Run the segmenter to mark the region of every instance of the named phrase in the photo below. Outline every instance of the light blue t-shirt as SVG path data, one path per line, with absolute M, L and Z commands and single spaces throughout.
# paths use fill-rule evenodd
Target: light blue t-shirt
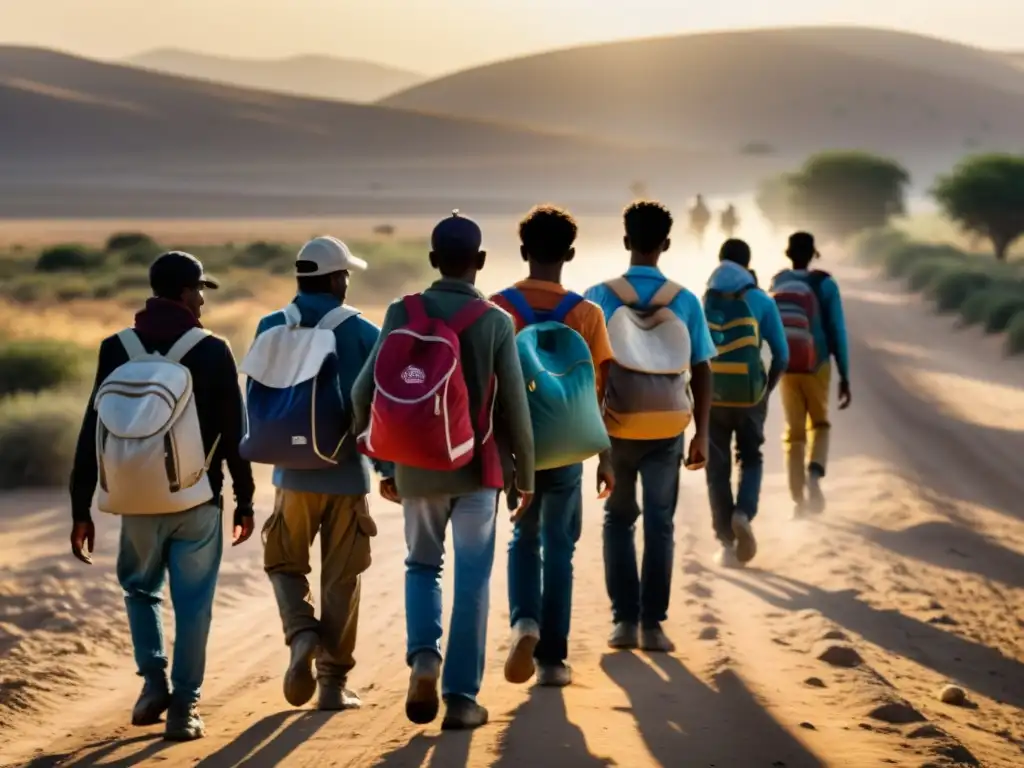
M 691 343 L 691 368 L 711 360 L 717 353 L 706 320 L 700 300 L 697 296 L 684 287 L 668 307 L 684 323 L 689 332 Z M 631 266 L 624 275 L 637 294 L 640 307 L 645 307 L 667 280 L 663 273 L 656 267 L 640 266 Z M 607 322 L 615 311 L 624 304 L 613 291 L 602 283 L 587 290 L 584 297 L 600 306 Z

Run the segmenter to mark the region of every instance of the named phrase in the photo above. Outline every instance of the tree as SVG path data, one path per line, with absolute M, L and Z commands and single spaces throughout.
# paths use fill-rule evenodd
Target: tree
M 890 219 L 905 212 L 905 188 L 910 182 L 909 174 L 901 165 L 890 159 L 858 151 L 822 152 L 809 158 L 801 169 L 788 177 L 793 208 L 810 227 L 837 238 L 844 238 L 864 230 L 885 225 Z
M 957 223 L 967 232 L 987 238 L 992 242 L 997 259 L 1004 261 L 1013 242 L 1024 233 L 1024 156 L 1004 154 L 986 154 L 965 158 L 950 174 L 939 177 L 932 194 L 946 215 Z

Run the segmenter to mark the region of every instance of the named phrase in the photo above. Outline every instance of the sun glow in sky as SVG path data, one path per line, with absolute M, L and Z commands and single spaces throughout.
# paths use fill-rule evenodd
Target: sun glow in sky
M 717 3 L 683 0 L 158 0 L 0 0 L 0 42 L 46 46 L 100 58 L 119 58 L 157 47 L 173 47 L 231 56 L 270 58 L 312 53 L 373 60 L 431 74 L 541 50 L 592 41 L 735 28 L 799 25 L 849 24 L 895 28 L 943 37 L 990 48 L 1024 49 L 1024 0 L 725 0 Z

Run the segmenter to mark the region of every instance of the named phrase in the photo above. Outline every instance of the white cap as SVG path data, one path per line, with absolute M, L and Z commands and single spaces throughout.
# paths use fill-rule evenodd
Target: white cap
M 308 276 L 325 275 L 354 269 L 365 270 L 368 264 L 363 260 L 353 256 L 346 244 L 333 236 L 320 236 L 306 243 L 298 253 L 296 261 L 308 261 L 317 265 L 317 270 L 310 272 L 300 272 L 296 269 L 296 276 Z

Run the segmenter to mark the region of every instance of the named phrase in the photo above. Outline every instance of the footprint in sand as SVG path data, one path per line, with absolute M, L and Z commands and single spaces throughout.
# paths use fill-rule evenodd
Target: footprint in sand
M 697 598 L 706 599 L 713 597 L 713 591 L 699 582 L 696 582 L 686 587 L 686 591 Z

